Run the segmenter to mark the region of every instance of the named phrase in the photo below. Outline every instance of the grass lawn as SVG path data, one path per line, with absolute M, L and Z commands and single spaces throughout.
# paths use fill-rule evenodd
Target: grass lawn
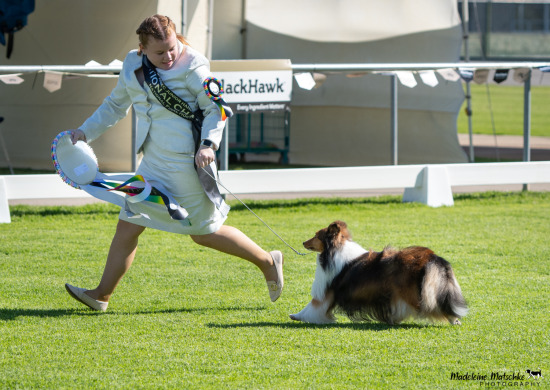
M 493 134 L 493 126 L 491 118 L 491 106 L 492 108 L 496 135 L 523 135 L 523 112 L 524 91 L 523 86 L 504 86 L 496 84 L 482 85 L 471 83 L 472 105 L 472 128 L 474 134 Z M 548 109 L 550 105 L 550 87 L 544 86 L 536 86 L 534 79 L 531 91 L 531 135 L 550 137 L 550 117 Z M 468 133 L 468 119 L 465 113 L 466 100 L 458 116 L 457 125 L 459 133 Z
M 65 281 L 89 289 L 99 281 L 119 210 L 115 206 L 99 204 L 79 207 L 12 206 L 12 223 L 0 225 L 0 388 L 215 388 L 236 389 L 249 388 L 290 389 L 299 388 L 440 389 L 485 388 L 478 381 L 450 379 L 453 373 L 481 375 L 523 373 L 528 369 L 543 371 L 540 387 L 548 386 L 550 361 L 549 285 L 550 193 L 489 193 L 456 196 L 454 207 L 431 208 L 418 204 L 402 204 L 399 197 L 343 199 L 311 199 L 249 202 L 249 206 L 296 248 L 316 230 L 336 219 L 347 221 L 356 241 L 378 251 L 388 244 L 400 247 L 414 244 L 429 246 L 452 263 L 471 310 L 460 326 L 407 322 L 397 327 L 376 323 L 353 323 L 341 316 L 337 325 L 316 326 L 290 321 L 288 314 L 297 312 L 307 303 L 315 267 L 315 255 L 299 257 L 289 250 L 241 205 L 234 203 L 228 223 L 241 229 L 267 249 L 282 248 L 285 255 L 285 291 L 277 303 L 271 304 L 261 273 L 248 263 L 192 244 L 189 238 L 151 230 L 143 233 L 136 261 L 119 286 L 106 314 L 89 311 L 68 296 L 64 289 Z M 531 385 L 535 380 L 526 378 L 523 382 Z

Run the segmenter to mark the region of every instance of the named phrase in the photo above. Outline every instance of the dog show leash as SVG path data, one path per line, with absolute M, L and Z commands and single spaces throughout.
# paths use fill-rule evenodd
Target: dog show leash
M 280 235 L 276 232 L 260 217 L 249 207 L 240 199 L 225 186 L 221 182 L 202 167 L 201 169 L 209 176 L 219 185 L 225 189 L 228 193 L 236 199 L 247 209 L 260 221 L 277 237 L 288 247 L 298 255 L 303 256 L 308 255 L 315 252 L 302 253 L 298 251 L 284 240 Z

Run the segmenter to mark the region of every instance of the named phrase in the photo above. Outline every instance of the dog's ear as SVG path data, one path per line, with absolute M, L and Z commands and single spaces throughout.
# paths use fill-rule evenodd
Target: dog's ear
M 342 230 L 347 228 L 347 226 L 345 222 L 341 221 L 335 221 L 328 226 L 327 232 L 329 236 L 334 237 L 338 235 Z

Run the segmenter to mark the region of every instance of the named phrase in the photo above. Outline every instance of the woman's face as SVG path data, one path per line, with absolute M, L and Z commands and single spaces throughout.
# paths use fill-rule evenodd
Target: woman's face
M 146 55 L 149 61 L 155 66 L 163 70 L 167 70 L 171 69 L 177 59 L 178 53 L 178 41 L 175 33 L 171 33 L 165 40 L 159 40 L 149 36 L 149 37 L 146 47 L 140 44 L 142 52 Z

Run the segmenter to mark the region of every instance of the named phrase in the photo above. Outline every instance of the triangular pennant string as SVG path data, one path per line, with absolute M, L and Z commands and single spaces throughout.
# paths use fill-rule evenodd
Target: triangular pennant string
M 508 69 L 497 69 L 495 72 L 493 79 L 496 83 L 500 83 L 506 81 L 509 71 Z

